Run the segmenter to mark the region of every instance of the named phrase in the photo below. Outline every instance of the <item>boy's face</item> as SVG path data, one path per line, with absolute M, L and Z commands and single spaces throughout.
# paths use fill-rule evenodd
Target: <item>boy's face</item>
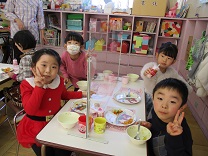
M 153 102 L 155 113 L 157 114 L 158 118 L 160 118 L 163 122 L 168 123 L 173 121 L 176 114 L 179 109 L 183 109 L 182 110 L 186 107 L 181 107 L 182 101 L 182 99 L 179 93 L 175 90 L 167 88 L 159 88 L 154 94 Z
M 160 68 L 166 69 L 167 68 L 173 64 L 174 62 L 175 64 L 175 62 L 174 58 L 168 56 L 163 53 L 159 53 L 161 54 L 156 54 L 157 62 L 159 65 L 160 63 Z

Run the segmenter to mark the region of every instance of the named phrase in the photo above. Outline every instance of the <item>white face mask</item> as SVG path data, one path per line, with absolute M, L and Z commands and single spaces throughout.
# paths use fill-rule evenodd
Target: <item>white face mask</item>
M 67 45 L 67 52 L 68 50 L 69 54 L 74 55 L 78 54 L 80 51 L 80 46 L 76 45 L 72 45 L 74 44 L 70 45 Z

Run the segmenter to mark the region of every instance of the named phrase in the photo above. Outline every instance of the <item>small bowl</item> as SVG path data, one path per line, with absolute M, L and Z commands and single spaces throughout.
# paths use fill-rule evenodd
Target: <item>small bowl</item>
M 74 112 L 64 112 L 60 114 L 59 115 L 57 119 L 60 124 L 66 129 L 70 129 L 74 127 L 78 121 L 78 119 L 80 115 L 78 113 Z
M 139 76 L 139 75 L 131 73 L 127 74 L 128 77 L 129 75 L 129 80 L 132 82 L 134 82 L 138 80 Z
M 79 81 L 76 83 L 78 86 L 80 90 L 85 91 L 87 90 L 87 81 L 82 80 L 84 81 Z
M 103 73 L 113 74 L 113 71 L 109 70 L 104 70 Z
M 152 135 L 149 129 L 143 126 L 140 126 L 140 135 L 139 133 L 140 137 L 140 140 L 134 139 L 134 137 L 135 137 L 138 130 L 138 125 L 132 125 L 128 127 L 126 131 L 131 142 L 134 144 L 138 145 L 143 144 L 148 140 L 150 139 Z

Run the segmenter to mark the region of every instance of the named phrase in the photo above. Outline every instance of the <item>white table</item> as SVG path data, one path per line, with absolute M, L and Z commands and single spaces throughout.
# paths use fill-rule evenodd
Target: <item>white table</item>
M 90 132 L 90 136 L 99 138 L 103 138 L 109 142 L 106 144 L 75 136 L 67 134 L 70 133 L 62 127 L 57 121 L 57 116 L 62 112 L 69 110 L 73 100 L 69 100 L 66 104 L 54 117 L 43 129 L 37 136 L 36 138 L 38 142 L 47 146 L 59 147 L 60 148 L 85 153 L 97 155 L 108 155 L 127 156 L 127 155 L 131 156 L 138 155 L 138 154 L 143 156 L 147 155 L 147 151 L 146 144 L 140 145 L 135 145 L 131 143 L 127 135 L 124 131 L 113 131 L 107 128 L 104 134 L 98 134 L 94 133 L 93 128 Z M 135 110 L 137 118 L 137 121 L 140 117 L 142 120 L 146 120 L 145 109 L 144 86 L 144 85 L 142 80 L 138 80 L 137 82 L 131 82 L 125 85 L 118 81 L 115 85 L 112 96 L 107 96 L 103 97 L 104 101 L 108 100 L 107 101 L 106 106 L 119 107 Z M 134 89 L 139 89 L 143 92 L 141 95 L 142 99 L 140 103 L 131 105 L 122 104 L 114 100 L 113 95 L 122 87 Z M 107 84 L 111 82 L 107 82 L 99 81 L 100 84 L 105 83 Z M 76 128 L 72 130 L 77 130 Z
M 1 70 L 7 68 L 8 68 L 8 67 L 12 69 L 14 69 L 14 70 L 13 72 L 17 74 L 18 72 L 18 65 L 15 69 L 14 68 L 12 64 L 10 64 L 0 63 L 0 76 L 1 74 L 0 79 L 0 85 L 6 82 L 7 80 L 8 82 L 11 78 L 6 74 L 8 73 L 5 73 Z

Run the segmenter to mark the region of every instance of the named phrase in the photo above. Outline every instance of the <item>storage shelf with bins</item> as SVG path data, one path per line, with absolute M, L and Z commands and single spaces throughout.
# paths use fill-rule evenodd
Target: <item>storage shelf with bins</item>
M 105 14 L 101 13 L 79 12 L 68 11 L 54 10 L 44 10 L 45 15 L 51 14 L 55 14 L 58 18 L 60 23 L 60 28 L 57 29 L 61 32 L 60 36 L 61 40 L 59 50 L 58 52 L 60 53 L 63 51 L 64 39 L 67 33 L 72 30 L 67 29 L 67 23 L 66 21 L 69 14 L 79 14 L 83 15 L 83 21 L 82 30 L 73 30 L 83 35 L 84 41 L 88 42 L 90 33 L 93 39 L 98 40 L 102 38 L 104 43 L 103 47 L 95 51 L 97 55 L 98 67 L 98 71 L 102 71 L 104 68 L 108 68 L 117 73 L 119 54 L 120 48 L 122 48 L 121 59 L 121 65 L 123 65 L 125 70 L 120 74 L 125 74 L 129 71 L 139 74 L 140 70 L 144 64 L 150 61 L 154 60 L 155 53 L 162 43 L 169 41 L 177 44 L 180 52 L 181 50 L 181 45 L 180 40 L 183 39 L 183 32 L 180 37 L 165 37 L 160 35 L 161 24 L 163 20 L 176 20 L 181 21 L 183 24 L 187 21 L 184 19 L 175 19 L 163 17 L 136 16 L 132 15 L 120 14 Z M 139 54 L 132 51 L 133 46 L 131 45 L 135 43 L 134 39 L 134 35 L 138 34 L 137 25 L 137 21 L 143 21 L 151 23 L 155 23 L 153 30 L 144 29 L 138 33 L 140 34 L 144 34 L 150 37 L 148 44 L 150 50 L 147 54 Z M 121 23 L 120 28 L 114 29 L 111 24 L 111 19 L 117 20 L 121 19 Z M 89 25 L 91 19 L 96 19 L 98 24 L 95 28 L 95 31 L 90 31 L 90 23 Z M 107 27 L 105 31 L 101 31 L 100 23 L 105 21 Z M 126 50 L 123 50 L 123 43 L 121 47 L 121 37 L 123 41 L 127 46 Z M 125 23 L 130 23 L 131 25 L 126 29 L 128 30 L 123 30 Z M 116 48 L 113 49 L 111 45 L 112 42 L 115 42 Z M 178 64 L 176 63 L 175 67 L 177 68 Z

